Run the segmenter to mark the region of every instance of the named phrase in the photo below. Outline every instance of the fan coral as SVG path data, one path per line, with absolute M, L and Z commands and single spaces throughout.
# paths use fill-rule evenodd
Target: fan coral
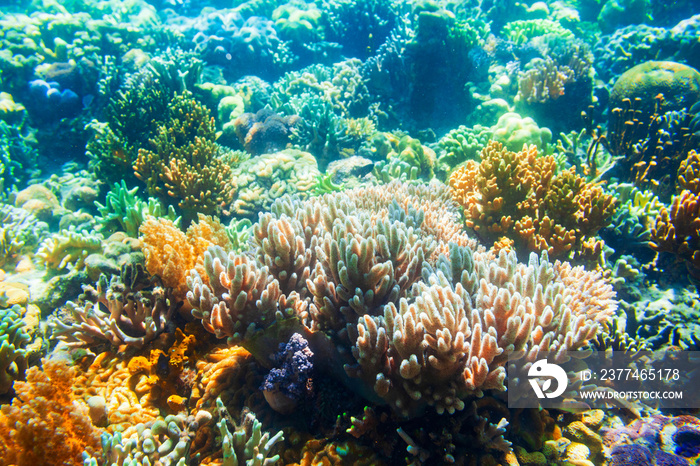
M 100 432 L 92 424 L 85 405 L 75 399 L 71 392 L 76 370 L 57 360 L 44 360 L 44 371 L 32 366 L 27 372 L 27 382 L 16 382 L 14 387 L 17 395 L 11 404 L 3 405 L 0 415 L 0 450 L 2 450 L 2 464 L 22 466 L 46 466 L 62 464 L 80 464 L 83 452 L 94 454 L 100 449 Z
M 581 349 L 609 319 L 616 307 L 613 290 L 599 275 L 565 263 L 550 264 L 546 255 L 531 258 L 528 266 L 516 262 L 515 254 L 502 251 L 499 256 L 471 250 L 472 243 L 459 229 L 455 207 L 445 186 L 435 182 L 428 185 L 390 185 L 329 194 L 304 201 L 283 196 L 254 226 L 253 247 L 247 254 L 227 253 L 220 248 L 210 248 L 204 255 L 205 276 L 194 269 L 188 278 L 188 301 L 207 330 L 247 349 L 264 365 L 269 365 L 269 356 L 295 332 L 304 336 L 314 354 L 329 355 L 313 362 L 337 377 L 342 366 L 350 379 L 343 381 L 369 399 L 386 402 L 401 416 L 414 416 L 431 404 L 438 412 L 462 410 L 465 398 L 481 395 L 483 390 L 503 390 L 507 357 L 517 351 L 561 351 Z

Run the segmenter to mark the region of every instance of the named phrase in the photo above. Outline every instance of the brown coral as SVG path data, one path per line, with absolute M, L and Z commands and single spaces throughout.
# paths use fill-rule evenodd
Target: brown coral
M 231 167 L 226 161 L 223 149 L 216 143 L 215 122 L 205 107 L 198 104 L 188 93 L 174 97 L 170 109 L 171 114 L 166 123 L 160 126 L 154 139 L 150 140 L 151 149 L 140 149 L 134 167 L 136 176 L 145 182 L 150 195 L 158 196 L 165 201 L 175 203 L 183 210 L 185 225 L 194 218 L 196 213 L 211 214 L 230 202 L 233 192 L 230 182 Z
M 5 465 L 30 466 L 45 466 L 72 465 L 82 463 L 82 453 L 85 451 L 94 456 L 100 449 L 100 430 L 93 426 L 89 416 L 87 406 L 73 396 L 72 389 L 76 370 L 60 360 L 44 360 L 43 372 L 34 366 L 27 371 L 27 382 L 16 382 L 14 386 L 17 395 L 11 404 L 3 405 L 0 415 L 0 464 Z
M 700 280 L 700 194 L 695 194 L 688 190 L 684 190 L 680 195 L 674 197 L 670 209 L 663 208 L 657 217 L 653 227 L 649 246 L 654 250 L 672 253 L 686 262 L 689 272 L 693 278 Z
M 587 182 L 572 169 L 555 176 L 556 164 L 552 156 L 539 157 L 535 146 L 526 146 L 518 153 L 507 151 L 499 142 L 492 142 L 481 152 L 482 162 L 470 161 L 453 173 L 450 179 L 454 199 L 464 207 L 467 226 L 471 228 L 483 239 L 491 243 L 503 241 L 504 236 L 514 240 L 516 249 L 524 253 L 546 251 L 552 257 L 567 257 L 581 252 L 583 244 L 601 228 L 609 223 L 615 209 L 615 198 L 604 192 L 600 186 Z

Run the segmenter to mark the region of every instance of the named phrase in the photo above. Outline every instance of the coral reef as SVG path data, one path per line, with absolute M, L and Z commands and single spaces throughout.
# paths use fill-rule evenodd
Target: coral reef
M 15 380 L 24 380 L 25 373 L 28 363 L 27 359 L 28 353 L 26 346 L 30 342 L 31 338 L 24 328 L 26 325 L 22 318 L 19 305 L 15 305 L 8 309 L 0 309 L 0 394 L 5 394 L 10 391 Z
M 269 364 L 264 355 L 277 350 L 274 341 L 285 341 L 295 331 L 304 336 L 314 354 L 334 354 L 325 364 L 337 365 L 344 360 L 351 387 L 361 382 L 361 393 L 370 399 L 381 398 L 402 416 L 414 416 L 431 404 L 438 412 L 464 409 L 464 398 L 479 396 L 483 390 L 504 390 L 504 363 L 513 350 L 535 351 L 541 345 L 552 350 L 576 350 L 594 337 L 600 324 L 606 323 L 615 307 L 612 289 L 597 274 L 532 256 L 528 266 L 518 264 L 513 253 L 495 256 L 470 250 L 456 223 L 446 230 L 446 223 L 456 219 L 447 188 L 436 184 L 408 186 L 393 182 L 389 186 L 327 194 L 304 202 L 283 196 L 254 227 L 254 248 L 249 255 L 228 254 L 220 248 L 211 248 L 204 254 L 205 275 L 193 270 L 188 278 L 188 299 L 195 315 L 211 333 L 245 347 L 264 364 Z M 499 318 L 508 309 L 519 309 L 522 314 Z M 536 309 L 550 309 L 544 316 Z M 370 222 L 376 211 L 382 216 Z
M 156 136 L 150 141 L 152 149 L 140 149 L 134 165 L 136 176 L 146 183 L 149 195 L 158 195 L 164 202 L 177 203 L 183 214 L 185 226 L 196 217 L 195 213 L 211 214 L 229 203 L 234 189 L 229 183 L 231 165 L 225 161 L 222 148 L 215 143 L 215 130 L 214 121 L 205 107 L 201 106 L 187 93 L 175 97 L 168 108 L 169 117 L 163 125 L 158 128 Z
M 250 216 L 263 210 L 267 210 L 274 201 L 285 194 L 295 194 L 304 195 L 314 189 L 319 172 L 316 160 L 311 154 L 295 149 L 286 149 L 275 153 L 262 155 L 241 163 L 232 173 L 232 182 L 237 188 L 230 210 L 237 215 Z

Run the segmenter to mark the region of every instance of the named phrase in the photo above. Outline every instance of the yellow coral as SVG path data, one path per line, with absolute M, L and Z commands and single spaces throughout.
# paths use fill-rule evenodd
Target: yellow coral
M 609 222 L 615 210 L 615 198 L 604 192 L 601 187 L 587 182 L 572 169 L 556 175 L 556 163 L 552 156 L 539 157 L 536 146 L 526 146 L 519 153 L 508 151 L 499 142 L 491 142 L 481 153 L 481 164 L 471 160 L 451 175 L 450 182 L 454 200 L 463 206 L 467 226 L 472 229 L 483 239 L 490 242 L 502 241 L 505 236 L 515 241 L 515 247 L 525 251 L 547 251 L 551 257 L 566 257 L 574 253 L 580 253 L 583 243 Z

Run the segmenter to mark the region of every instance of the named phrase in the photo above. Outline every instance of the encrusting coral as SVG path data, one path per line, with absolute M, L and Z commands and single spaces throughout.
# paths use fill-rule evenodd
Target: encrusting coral
M 88 413 L 88 408 L 71 393 L 76 371 L 61 360 L 44 360 L 43 371 L 36 367 L 30 368 L 27 372 L 27 382 L 16 382 L 14 387 L 16 395 L 11 404 L 3 404 L 0 416 L 0 464 L 17 466 L 73 464 L 80 464 L 83 452 L 94 454 L 100 450 L 100 430 L 94 427 Z
M 464 207 L 467 226 L 475 231 L 480 238 L 490 243 L 500 241 L 504 238 L 515 241 L 516 250 L 523 253 L 545 251 L 553 258 L 566 258 L 573 255 L 585 255 L 596 249 L 594 236 L 598 230 L 608 224 L 615 210 L 615 199 L 612 195 L 605 193 L 599 185 L 587 182 L 571 169 L 556 175 L 556 164 L 553 156 L 539 156 L 536 146 L 526 146 L 519 153 L 508 151 L 499 142 L 492 142 L 481 152 L 481 162 L 469 161 L 451 175 L 450 182 L 455 200 Z
M 315 355 L 330 355 L 316 363 L 371 400 L 387 402 L 400 416 L 414 416 L 431 404 L 438 412 L 463 410 L 465 398 L 481 395 L 483 390 L 503 390 L 507 357 L 522 350 L 525 354 L 542 350 L 573 351 L 585 345 L 610 318 L 616 307 L 612 287 L 597 273 L 563 263 L 550 264 L 546 255 L 532 256 L 528 265 L 518 264 L 514 252 L 495 255 L 474 250 L 474 243 L 460 232 L 456 207 L 447 187 L 435 181 L 429 185 L 393 184 L 329 194 L 304 201 L 284 196 L 254 225 L 253 248 L 246 254 L 229 253 L 215 246 L 204 253 L 204 275 L 197 270 L 190 271 L 188 299 L 194 314 L 211 333 L 248 349 L 262 365 L 269 366 L 269 356 L 296 331 L 305 338 Z M 350 378 L 345 380 L 341 366 Z

